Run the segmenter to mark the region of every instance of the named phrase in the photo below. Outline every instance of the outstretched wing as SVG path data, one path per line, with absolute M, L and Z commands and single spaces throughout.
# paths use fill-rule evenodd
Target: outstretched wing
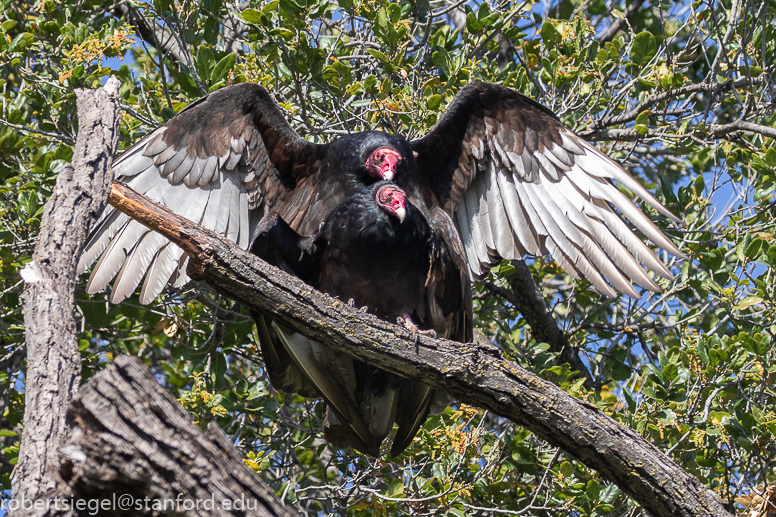
M 661 290 L 641 266 L 669 280 L 672 275 L 649 248 L 636 236 L 620 216 L 624 217 L 659 247 L 678 257 L 686 257 L 612 181 L 617 181 L 666 217 L 678 222 L 678 218 L 671 213 L 617 163 L 562 125 L 552 112 L 534 101 L 508 88 L 484 83 L 473 83 L 464 87 L 429 134 L 411 143 L 418 167 L 442 207 L 453 217 L 461 234 L 471 274 L 477 279 L 502 259 L 517 259 L 526 254 L 551 255 L 573 277 L 586 279 L 607 296 L 616 296 L 613 287 L 633 297 L 639 297 L 630 282 L 652 291 Z
M 306 142 L 293 131 L 268 93 L 260 85 L 243 83 L 221 89 L 197 101 L 129 149 L 116 160 L 113 167 L 116 177 L 128 183 L 132 188 L 181 215 L 247 248 L 253 231 L 265 205 L 272 206 L 288 219 L 294 219 L 297 208 L 309 206 L 315 190 L 309 187 L 320 165 L 326 146 Z M 110 299 L 112 303 L 118 303 L 133 293 L 142 280 L 140 303 L 149 303 L 159 295 L 169 281 L 180 287 L 188 281 L 185 271 L 188 259 L 181 248 L 109 206 L 92 234 L 78 265 L 78 274 L 82 273 L 99 257 L 87 284 L 87 292 L 93 294 L 101 290 L 116 277 Z

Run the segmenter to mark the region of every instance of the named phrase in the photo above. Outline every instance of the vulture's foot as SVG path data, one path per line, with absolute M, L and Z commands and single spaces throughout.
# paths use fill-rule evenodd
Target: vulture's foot
M 425 330 L 420 330 L 414 323 L 408 315 L 403 316 L 405 317 L 400 317 L 397 319 L 397 323 L 407 329 L 411 331 L 416 345 L 418 341 L 419 335 L 422 335 L 431 337 L 436 338 L 436 333 L 433 329 Z

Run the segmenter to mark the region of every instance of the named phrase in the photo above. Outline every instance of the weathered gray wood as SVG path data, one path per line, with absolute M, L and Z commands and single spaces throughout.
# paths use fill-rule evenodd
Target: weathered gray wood
M 84 246 L 87 233 L 106 205 L 112 179 L 110 168 L 117 144 L 119 120 L 118 81 L 112 78 L 106 86 L 95 91 L 76 90 L 79 127 L 72 163 L 64 167 L 58 177 L 53 195 L 45 205 L 39 237 L 32 260 L 21 272 L 26 285 L 23 295 L 27 359 L 24 424 L 18 461 L 12 480 L 14 500 L 34 500 L 42 494 L 58 487 L 57 471 L 59 467 L 58 450 L 66 435 L 65 418 L 67 407 L 77 388 L 81 371 L 74 316 L 74 293 L 76 264 Z
M 463 344 L 447 340 L 422 337 L 416 345 L 410 333 L 402 327 L 385 322 L 313 289 L 297 279 L 269 265 L 231 243 L 155 204 L 122 184 L 114 183 L 110 203 L 179 244 L 193 257 L 188 272 L 194 278 L 205 280 L 218 291 L 337 351 L 403 376 L 422 381 L 435 388 L 449 393 L 466 403 L 488 409 L 525 427 L 539 436 L 573 454 L 616 484 L 654 516 L 729 516 L 714 494 L 633 430 L 622 426 L 590 404 L 573 397 L 556 386 L 505 360 L 497 347 L 483 344 Z
M 156 381 L 151 373 L 137 358 L 122 356 L 83 387 L 68 411 L 68 420 L 73 430 L 73 440 L 63 451 L 62 477 L 77 498 L 103 501 L 113 511 L 102 511 L 100 515 L 204 515 L 292 516 L 298 514 L 282 505 L 257 474 L 249 470 L 217 424 L 211 423 L 206 434 L 193 424 L 189 415 Z

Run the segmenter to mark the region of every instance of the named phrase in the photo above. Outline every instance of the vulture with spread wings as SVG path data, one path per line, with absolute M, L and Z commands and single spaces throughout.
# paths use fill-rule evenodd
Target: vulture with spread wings
M 519 259 L 526 255 L 551 255 L 572 277 L 585 279 L 606 296 L 615 296 L 615 289 L 635 298 L 639 296 L 633 284 L 654 292 L 660 289 L 648 272 L 671 279 L 668 269 L 630 228 L 635 227 L 660 248 L 680 258 L 685 256 L 615 184 L 619 183 L 667 218 L 680 221 L 618 164 L 563 126 L 551 111 L 519 93 L 497 85 L 473 82 L 462 89 L 432 130 L 422 138 L 410 142 L 400 136 L 376 131 L 349 134 L 325 145 L 307 142 L 294 132 L 267 91 L 259 85 L 245 83 L 223 88 L 195 102 L 128 150 L 113 163 L 116 177 L 173 211 L 248 248 L 260 218 L 273 211 L 299 236 L 314 235 L 334 210 L 361 190 L 386 179 L 401 187 L 409 203 L 419 208 L 433 235 L 446 235 L 451 245 L 448 265 L 478 279 L 502 259 Z M 78 266 L 81 273 L 99 258 L 88 280 L 87 292 L 93 295 L 115 279 L 109 299 L 116 304 L 131 295 L 141 283 L 140 303 L 151 303 L 169 282 L 178 287 L 186 282 L 187 257 L 179 247 L 109 206 L 97 224 Z M 279 387 L 311 396 L 323 395 L 326 383 L 338 383 L 348 395 L 348 372 L 315 372 L 315 350 L 311 367 L 290 358 L 309 347 L 307 342 L 294 344 L 297 337 L 266 321 L 259 324 L 265 360 Z M 438 328 L 444 319 L 471 315 L 471 299 L 459 286 L 453 289 L 458 306 L 446 308 L 427 321 L 407 321 L 409 327 Z M 429 398 L 423 395 L 408 412 L 425 416 Z M 414 420 L 399 441 L 411 440 L 417 427 Z M 304 278 L 305 265 L 297 263 L 289 269 Z M 367 443 L 364 452 L 374 452 L 380 441 Z M 258 255 L 272 256 L 272 250 L 253 249 Z M 274 253 L 275 264 L 283 261 L 283 253 Z M 346 417 L 350 435 L 357 431 Z M 447 288 L 443 282 L 435 287 L 441 293 Z M 396 311 L 378 309 L 388 317 Z M 472 336 L 450 335 L 459 341 Z M 291 250 L 302 241 L 292 239 Z M 389 297 L 370 302 L 378 305 Z M 375 278 L 386 273 L 376 269 Z
M 276 212 L 299 234 L 312 234 L 336 206 L 363 187 L 380 180 L 391 180 L 403 188 L 413 205 L 441 208 L 453 218 L 462 239 L 471 276 L 477 279 L 502 259 L 518 259 L 526 255 L 551 255 L 572 277 L 585 279 L 606 296 L 615 296 L 615 289 L 637 298 L 633 284 L 655 292 L 660 289 L 646 270 L 668 279 L 672 274 L 624 221 L 623 217 L 660 248 L 680 258 L 685 256 L 613 182 L 619 183 L 669 219 L 679 221 L 617 163 L 564 127 L 551 111 L 515 91 L 493 84 L 471 83 L 462 89 L 429 134 L 411 142 L 399 136 L 375 131 L 347 135 L 327 144 L 308 143 L 294 132 L 267 91 L 257 84 L 242 83 L 219 90 L 197 101 L 125 152 L 114 164 L 115 176 L 162 205 L 248 248 L 253 229 L 268 208 Z M 185 284 L 187 259 L 180 248 L 123 214 L 108 207 L 94 232 L 79 263 L 79 273 L 100 257 L 88 281 L 87 292 L 96 293 L 115 279 L 109 300 L 116 304 L 132 294 L 141 283 L 140 302 L 151 303 L 168 283 Z

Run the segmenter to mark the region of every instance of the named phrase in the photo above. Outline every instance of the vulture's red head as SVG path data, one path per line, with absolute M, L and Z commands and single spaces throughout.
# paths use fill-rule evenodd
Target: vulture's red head
M 370 175 L 376 179 L 381 180 L 392 180 L 396 172 L 398 164 L 402 159 L 401 154 L 391 147 L 384 146 L 375 150 L 366 161 L 365 166 Z
M 404 191 L 397 187 L 392 185 L 385 185 L 378 189 L 375 198 L 376 202 L 380 208 L 390 215 L 397 217 L 402 223 L 406 216 L 406 199 Z

